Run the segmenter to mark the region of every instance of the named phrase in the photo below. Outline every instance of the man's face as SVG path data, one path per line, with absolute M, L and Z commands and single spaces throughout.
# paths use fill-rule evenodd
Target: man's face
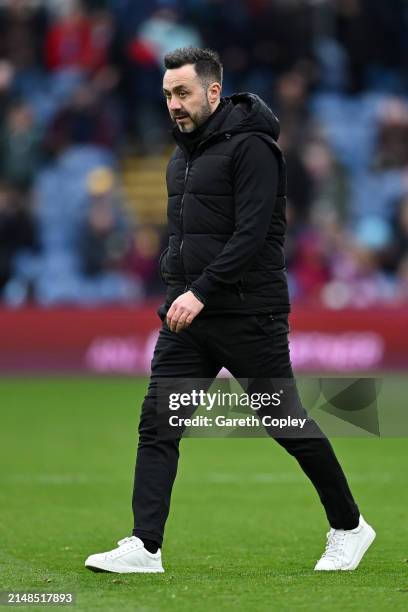
M 179 68 L 173 69 L 168 69 L 165 73 L 163 81 L 163 91 L 167 101 L 167 105 L 171 118 L 182 132 L 192 132 L 203 123 L 212 114 L 213 110 L 208 98 L 208 93 L 196 73 L 194 65 L 188 64 Z

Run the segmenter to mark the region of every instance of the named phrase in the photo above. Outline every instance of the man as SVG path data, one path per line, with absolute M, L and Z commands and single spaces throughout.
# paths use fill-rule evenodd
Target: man
M 160 384 L 165 380 L 179 380 L 186 388 L 199 378 L 207 388 L 223 366 L 235 377 L 247 380 L 251 390 L 258 389 L 274 379 L 289 382 L 286 408 L 292 414 L 305 417 L 306 421 L 301 437 L 268 431 L 298 462 L 317 490 L 330 524 L 326 549 L 315 570 L 354 570 L 375 537 L 375 532 L 362 518 L 330 444 L 315 422 L 309 418 L 301 405 L 296 391 L 288 348 L 288 322 L 289 302 L 283 249 L 285 233 L 285 163 L 276 142 L 279 132 L 278 121 L 270 109 L 254 94 L 238 94 L 221 99 L 222 67 L 216 52 L 188 47 L 166 55 L 163 89 L 170 115 L 175 124 L 174 135 L 178 146 L 170 160 L 167 170 L 169 245 L 160 260 L 160 271 L 167 285 L 166 303 L 159 308 L 162 325 L 152 361 L 152 373 L 141 416 L 133 498 L 134 524 L 133 535 L 120 541 L 115 550 L 90 556 L 84 564 L 91 570 L 123 573 L 162 572 L 161 549 L 165 523 L 168 516 L 172 486 L 176 475 L 182 427 L 176 435 L 162 435 L 159 422 Z

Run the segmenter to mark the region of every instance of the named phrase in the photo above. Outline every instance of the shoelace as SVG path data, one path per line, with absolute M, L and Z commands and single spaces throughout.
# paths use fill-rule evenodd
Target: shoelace
M 327 541 L 325 552 L 323 553 L 323 557 L 328 558 L 337 558 L 339 554 L 342 550 L 344 539 L 347 533 L 343 530 L 335 530 L 332 532 L 328 531 L 327 536 L 328 540 Z
M 122 539 L 117 542 L 118 546 L 121 550 L 117 549 L 115 549 L 107 553 L 106 557 L 109 559 L 114 559 L 123 554 L 123 552 L 126 552 L 126 549 L 121 548 L 123 547 L 134 542 L 135 538 L 134 536 L 130 536 Z
M 134 536 L 130 536 L 122 539 L 118 541 L 118 546 L 121 546 L 127 543 L 134 542 Z

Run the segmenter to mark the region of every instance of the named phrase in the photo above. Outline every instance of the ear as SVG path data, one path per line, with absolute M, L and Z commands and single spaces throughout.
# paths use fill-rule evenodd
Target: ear
M 221 86 L 219 83 L 215 82 L 209 86 L 207 93 L 209 102 L 213 105 L 218 100 L 221 94 Z

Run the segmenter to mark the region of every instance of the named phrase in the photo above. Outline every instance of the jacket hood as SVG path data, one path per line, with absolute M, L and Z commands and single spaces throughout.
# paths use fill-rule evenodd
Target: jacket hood
M 278 140 L 280 131 L 279 121 L 273 112 L 261 98 L 255 94 L 249 93 L 237 93 L 225 98 L 224 99 L 228 105 L 228 107 L 233 106 L 218 131 L 237 133 L 252 132 L 263 132 L 271 137 L 276 141 Z

